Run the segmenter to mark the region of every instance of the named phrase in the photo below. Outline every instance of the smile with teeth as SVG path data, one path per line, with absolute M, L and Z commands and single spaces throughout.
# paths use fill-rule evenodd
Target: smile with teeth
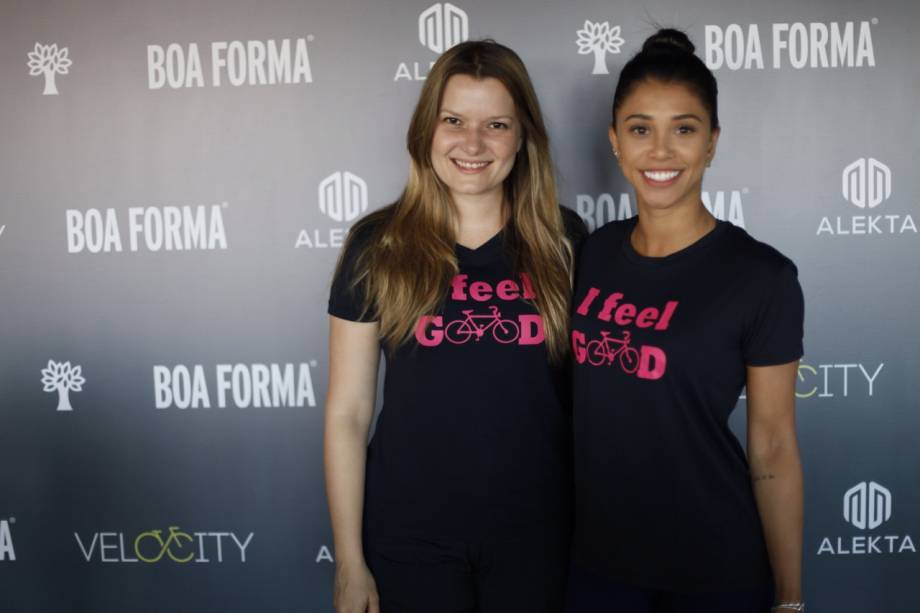
M 452 158 L 452 161 L 458 166 L 463 169 L 468 170 L 478 170 L 483 168 L 489 164 L 489 161 L 469 161 Z
M 672 180 L 678 176 L 681 171 L 677 170 L 671 170 L 667 171 L 663 170 L 657 171 L 643 171 L 643 174 L 646 178 L 656 182 L 667 182 Z

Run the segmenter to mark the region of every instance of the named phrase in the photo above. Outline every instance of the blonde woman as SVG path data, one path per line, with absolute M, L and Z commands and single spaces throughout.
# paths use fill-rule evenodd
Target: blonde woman
M 366 217 L 352 229 L 334 280 L 330 300 L 330 380 L 326 408 L 325 457 L 327 489 L 337 557 L 335 605 L 339 613 L 557 612 L 562 607 L 570 527 L 570 430 L 564 378 L 574 245 L 585 234 L 580 219 L 558 205 L 545 127 L 528 72 L 514 51 L 491 41 L 465 42 L 445 52 L 429 72 L 408 130 L 410 170 L 407 186 L 396 203 Z M 372 441 L 368 444 L 381 346 L 386 354 L 384 404 Z

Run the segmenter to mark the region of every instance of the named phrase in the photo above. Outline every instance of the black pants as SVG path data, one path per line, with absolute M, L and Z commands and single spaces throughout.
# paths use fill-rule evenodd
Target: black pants
M 686 594 L 642 588 L 619 583 L 592 573 L 573 565 L 570 573 L 565 613 L 767 613 L 772 605 L 773 589 L 769 586 L 705 593 Z
M 560 613 L 563 607 L 566 577 L 568 572 L 568 543 L 548 542 L 544 535 L 526 539 L 495 539 L 479 542 L 416 538 L 385 539 L 365 537 L 365 558 L 377 584 L 383 613 Z

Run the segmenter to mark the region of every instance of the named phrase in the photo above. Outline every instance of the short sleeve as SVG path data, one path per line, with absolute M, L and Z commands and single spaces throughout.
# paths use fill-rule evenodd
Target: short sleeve
M 360 322 L 371 322 L 377 319 L 366 305 L 367 292 L 365 279 L 355 283 L 357 261 L 367 248 L 373 232 L 367 225 L 356 225 L 351 231 L 333 278 L 331 286 L 328 307 L 328 314 L 346 320 Z
M 804 300 L 802 290 L 797 277 L 797 269 L 791 261 L 786 261 L 772 280 L 755 309 L 744 338 L 743 351 L 745 364 L 752 366 L 767 366 L 787 363 L 800 359 L 803 355 Z

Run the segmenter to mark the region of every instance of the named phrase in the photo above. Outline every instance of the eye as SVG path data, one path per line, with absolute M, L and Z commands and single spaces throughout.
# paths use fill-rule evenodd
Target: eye
M 677 132 L 680 134 L 691 134 L 696 132 L 695 126 L 689 125 L 682 125 L 677 128 Z
M 491 128 L 500 129 L 507 129 L 510 127 L 506 122 L 498 121 L 494 121 L 489 124 Z
M 453 126 L 458 126 L 461 124 L 461 120 L 457 117 L 448 115 L 442 118 L 442 122 L 446 123 Z
M 639 136 L 643 136 L 648 134 L 649 130 L 646 126 L 640 125 L 636 125 L 629 128 L 630 132 Z

